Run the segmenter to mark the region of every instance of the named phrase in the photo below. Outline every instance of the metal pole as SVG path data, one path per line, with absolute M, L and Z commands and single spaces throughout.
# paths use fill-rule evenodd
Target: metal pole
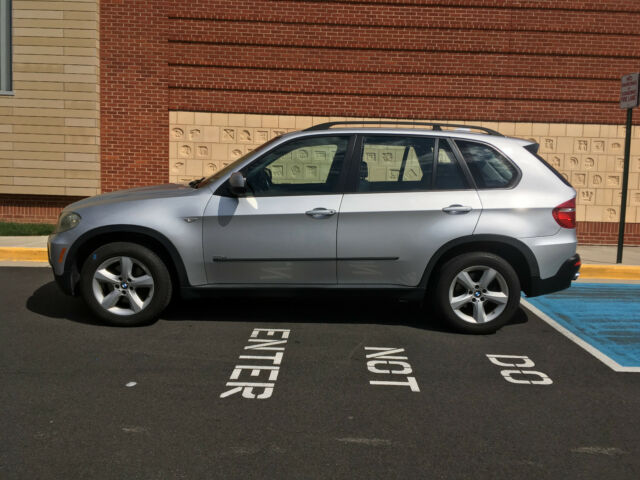
M 633 109 L 630 107 L 627 111 L 625 141 L 624 162 L 623 179 L 622 187 L 620 219 L 619 226 L 618 239 L 617 256 L 616 263 L 622 263 L 623 248 L 624 240 L 624 231 L 626 219 L 627 194 L 628 186 L 630 155 L 632 120 L 632 113 Z

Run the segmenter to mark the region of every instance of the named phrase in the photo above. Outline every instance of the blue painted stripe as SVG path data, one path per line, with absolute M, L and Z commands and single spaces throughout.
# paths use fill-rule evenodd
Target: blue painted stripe
M 565 328 L 585 341 L 622 366 L 629 367 L 640 367 L 640 284 L 584 284 L 574 284 L 570 289 L 540 297 L 527 298 L 527 301 L 555 320 Z

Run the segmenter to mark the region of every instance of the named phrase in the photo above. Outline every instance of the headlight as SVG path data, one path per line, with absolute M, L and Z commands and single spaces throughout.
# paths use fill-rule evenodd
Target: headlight
M 56 233 L 64 232 L 72 229 L 76 227 L 80 223 L 81 217 L 80 215 L 74 212 L 64 212 L 60 216 L 56 230 Z

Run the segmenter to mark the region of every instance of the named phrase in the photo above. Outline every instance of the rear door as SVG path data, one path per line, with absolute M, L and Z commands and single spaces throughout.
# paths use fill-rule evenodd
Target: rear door
M 343 197 L 338 224 L 337 254 L 338 260 L 338 283 L 345 285 L 377 285 L 417 286 L 431 257 L 439 247 L 451 240 L 473 233 L 481 211 L 481 202 L 475 189 L 471 187 L 455 155 L 448 139 L 440 137 L 371 134 L 359 136 L 355 146 L 352 191 Z

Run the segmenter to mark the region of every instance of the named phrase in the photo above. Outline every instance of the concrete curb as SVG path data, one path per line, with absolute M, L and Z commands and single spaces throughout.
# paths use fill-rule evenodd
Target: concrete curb
M 624 280 L 640 280 L 640 265 L 593 264 L 583 264 L 580 270 L 580 279 L 601 279 Z M 4 247 L 0 247 L 0 261 L 11 261 L 44 262 L 48 262 L 47 252 L 47 248 Z
M 583 264 L 580 269 L 580 279 L 608 279 L 631 280 L 640 280 L 640 266 L 632 265 L 602 264 Z
M 21 261 L 44 262 L 48 262 L 47 249 L 45 248 L 10 247 L 0 247 L 0 261 Z

